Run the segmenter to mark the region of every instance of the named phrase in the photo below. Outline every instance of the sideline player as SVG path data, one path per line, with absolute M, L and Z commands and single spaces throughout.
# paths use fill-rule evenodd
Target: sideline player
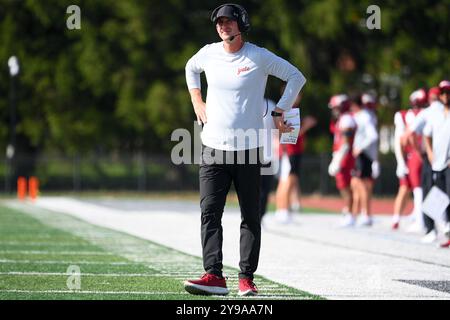
M 374 223 L 371 214 L 371 199 L 370 192 L 372 185 L 372 163 L 377 160 L 378 148 L 378 132 L 368 111 L 363 106 L 361 94 L 354 94 L 350 99 L 350 109 L 353 113 L 353 117 L 356 123 L 356 128 L 352 152 L 355 159 L 355 166 L 352 172 L 351 186 L 353 197 L 353 207 L 352 211 L 354 219 L 360 212 L 360 217 L 358 222 L 360 226 L 370 226 Z
M 372 197 L 374 185 L 376 180 L 379 176 L 381 170 L 378 157 L 379 153 L 378 151 L 379 147 L 377 142 L 371 145 L 371 146 L 374 157 L 371 168 L 372 170 L 372 174 L 371 179 L 368 179 L 368 191 L 369 203 Z M 378 118 L 376 113 L 377 101 L 373 95 L 369 93 L 364 93 L 361 98 L 362 105 L 368 112 L 370 116 L 373 125 L 378 131 Z
M 279 144 L 279 153 L 281 162 L 283 163 L 283 157 L 287 157 L 289 161 L 289 171 L 286 175 L 281 171 L 277 189 L 276 198 L 277 208 L 275 218 L 279 223 L 290 223 L 292 220 L 292 215 L 291 204 L 294 203 L 300 206 L 300 169 L 305 142 L 305 135 L 307 131 L 316 125 L 317 120 L 309 115 L 301 120 L 301 124 L 298 138 L 296 144 Z M 294 103 L 293 108 L 300 108 L 301 94 L 299 94 Z
M 332 120 L 330 130 L 333 134 L 333 151 L 332 160 L 328 168 L 329 175 L 335 177 L 336 182 L 336 186 L 340 193 L 344 201 L 344 207 L 342 208 L 343 218 L 341 225 L 345 227 L 354 225 L 354 219 L 351 213 L 353 204 L 353 198 L 350 186 L 351 182 L 351 171 L 354 166 L 354 159 L 352 152 L 353 141 L 356 128 L 356 124 L 350 113 L 350 102 L 349 97 L 345 94 L 338 94 L 332 96 L 329 101 L 328 106 L 331 110 L 332 114 Z
M 419 89 L 410 94 L 409 100 L 411 108 L 407 110 L 397 111 L 394 117 L 395 129 L 395 141 L 394 145 L 397 164 L 396 174 L 399 180 L 399 187 L 397 195 L 394 202 L 394 213 L 392 219 L 392 229 L 395 230 L 399 228 L 400 222 L 400 218 L 405 206 L 407 197 L 409 192 L 413 191 L 414 207 L 412 215 L 416 224 L 423 228 L 422 213 L 421 206 L 423 199 L 421 184 L 422 159 L 422 155 L 424 151 L 422 147 L 422 136 L 417 134 L 412 135 L 405 145 L 401 146 L 401 137 L 405 131 L 427 104 L 427 92 L 423 89 Z
M 440 99 L 435 100 L 435 95 L 429 93 L 429 99 L 430 105 L 417 116 L 407 129 L 401 138 L 403 144 L 407 144 L 406 143 L 414 133 L 418 134 L 422 134 L 426 125 L 430 120 L 435 112 L 445 108 Z M 431 163 L 427 155 L 422 155 L 423 162 L 421 180 L 421 185 L 424 200 L 426 198 L 433 185 L 433 173 Z M 438 231 L 434 220 L 423 212 L 422 215 L 426 231 L 425 237 L 422 237 L 421 242 L 426 243 L 434 243 L 437 239 Z M 441 90 L 438 86 L 440 95 Z M 436 93 L 436 89 L 432 90 Z
M 377 101 L 374 95 L 373 95 L 369 93 L 364 93 L 361 99 L 363 107 L 368 111 L 372 122 L 375 127 L 378 128 L 378 117 L 376 112 L 377 108 Z M 372 163 L 372 176 L 375 181 L 379 176 L 380 174 L 380 167 L 378 159 L 378 147 L 376 151 L 377 152 L 377 156 L 376 160 Z
M 273 186 L 275 170 L 274 162 L 278 156 L 278 151 L 279 145 L 278 136 L 274 137 L 272 135 L 272 130 L 276 130 L 274 119 L 271 115 L 271 112 L 275 110 L 276 106 L 275 102 L 267 98 L 264 101 L 264 111 L 263 115 L 264 119 L 264 123 L 265 135 L 263 159 L 264 159 L 262 166 L 265 170 L 264 174 L 261 175 L 261 193 L 260 197 L 261 217 L 261 222 L 263 226 L 264 217 L 267 210 L 269 196 Z
M 428 158 L 432 164 L 433 176 L 433 184 L 443 191 L 450 199 L 450 81 L 444 80 L 439 83 L 440 95 L 440 100 L 444 108 L 435 108 L 430 110 L 430 115 L 424 129 L 425 144 Z M 445 216 L 446 222 L 444 232 L 446 239 L 440 246 L 444 248 L 450 247 L 450 204 L 446 209 Z

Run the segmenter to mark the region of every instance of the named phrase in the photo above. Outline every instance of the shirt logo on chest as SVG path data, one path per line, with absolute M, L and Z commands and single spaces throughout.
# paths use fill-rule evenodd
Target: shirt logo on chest
M 246 66 L 247 67 L 239 67 L 237 73 L 238 77 L 242 72 L 246 72 L 250 70 L 250 67 Z

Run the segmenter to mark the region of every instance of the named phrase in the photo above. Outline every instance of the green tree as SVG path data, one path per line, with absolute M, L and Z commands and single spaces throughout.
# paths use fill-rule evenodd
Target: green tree
M 67 30 L 66 25 L 66 8 L 73 3 L 67 0 L 0 0 L 0 72 L 0 117 L 5 125 L 0 126 L 0 150 L 5 150 L 8 139 L 9 110 L 8 105 L 9 80 L 6 62 L 11 54 L 19 57 L 22 68 L 19 78 L 18 121 L 17 126 L 19 153 L 35 155 L 44 152 L 57 152 L 69 155 L 116 151 L 125 152 L 167 153 L 173 145 L 169 138 L 173 129 L 183 127 L 191 130 L 194 117 L 184 77 L 184 67 L 187 60 L 205 44 L 219 40 L 209 18 L 212 9 L 223 2 L 169 0 L 165 1 L 111 0 L 81 0 L 76 3 L 81 9 L 81 30 Z M 386 107 L 379 110 L 383 122 L 392 122 L 393 109 L 406 106 L 409 93 L 418 86 L 430 87 L 449 75 L 449 0 L 421 0 L 410 2 L 381 1 L 377 3 L 381 10 L 381 30 L 369 30 L 364 23 L 369 16 L 365 11 L 372 1 L 304 0 L 299 1 L 277 0 L 258 1 L 249 0 L 241 2 L 250 12 L 252 27 L 246 39 L 271 50 L 298 66 L 309 80 L 304 89 L 303 114 L 314 114 L 319 120 L 319 125 L 311 131 L 310 151 L 325 151 L 331 142 L 327 129 L 330 115 L 326 104 L 333 93 L 370 89 L 385 97 Z M 270 79 L 267 91 L 268 96 L 278 100 L 280 82 Z

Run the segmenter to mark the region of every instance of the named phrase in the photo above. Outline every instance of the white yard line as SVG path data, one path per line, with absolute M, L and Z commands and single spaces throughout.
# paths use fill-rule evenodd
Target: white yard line
M 21 276 L 67 276 L 78 275 L 82 277 L 86 276 L 103 277 L 154 277 L 169 276 L 165 274 L 153 274 L 131 273 L 130 274 L 124 273 L 83 273 L 85 272 L 77 273 L 73 273 L 51 272 L 20 272 L 12 271 L 10 272 L 0 272 L 0 275 Z
M 179 292 L 173 292 L 151 291 L 96 291 L 74 290 L 22 290 L 13 289 L 9 290 L 0 290 L 0 293 L 25 293 L 32 294 L 36 293 L 43 294 L 41 293 L 48 294 L 94 294 L 103 295 L 101 294 L 110 295 L 168 295 L 186 295 L 189 293 Z
M 34 250 L 0 250 L 0 254 L 22 254 L 27 255 L 25 254 L 34 255 L 56 255 L 54 254 L 61 255 L 88 255 L 97 256 L 95 255 L 102 256 L 107 255 L 109 256 L 114 254 L 107 252 L 84 251 L 62 251 Z
M 186 292 L 179 292 L 147 291 L 103 291 L 69 290 L 23 290 L 11 289 L 9 290 L 0 290 L 0 293 L 14 293 L 37 294 L 84 294 L 107 295 L 147 295 L 151 296 L 158 295 L 190 295 Z M 280 299 L 280 296 L 287 300 L 297 300 L 300 295 L 293 294 L 283 293 L 279 295 L 260 295 L 252 297 L 245 297 L 245 300 L 267 300 Z M 235 300 L 236 297 L 233 293 L 228 296 L 220 296 L 221 300 Z
M 4 245 L 11 246 L 53 246 L 57 247 L 76 246 L 92 246 L 89 243 L 81 244 L 77 242 L 46 242 L 26 241 L 0 241 L 0 246 Z
M 4 259 L 0 259 L 0 263 L 7 264 L 35 264 L 39 265 L 40 264 L 54 264 L 73 265 L 75 261 L 52 260 L 26 260 Z M 132 265 L 137 266 L 135 265 L 140 265 L 140 263 L 126 262 L 106 262 L 98 261 L 100 262 L 90 261 L 78 261 L 77 259 L 76 264 L 97 265 L 106 265 L 117 266 Z

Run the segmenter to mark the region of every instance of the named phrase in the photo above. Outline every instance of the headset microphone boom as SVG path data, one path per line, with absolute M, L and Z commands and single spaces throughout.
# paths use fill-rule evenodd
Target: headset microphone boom
M 235 37 L 239 36 L 240 35 L 242 34 L 240 33 L 236 33 L 238 34 L 233 35 L 226 39 L 224 40 L 230 43 L 235 39 Z

